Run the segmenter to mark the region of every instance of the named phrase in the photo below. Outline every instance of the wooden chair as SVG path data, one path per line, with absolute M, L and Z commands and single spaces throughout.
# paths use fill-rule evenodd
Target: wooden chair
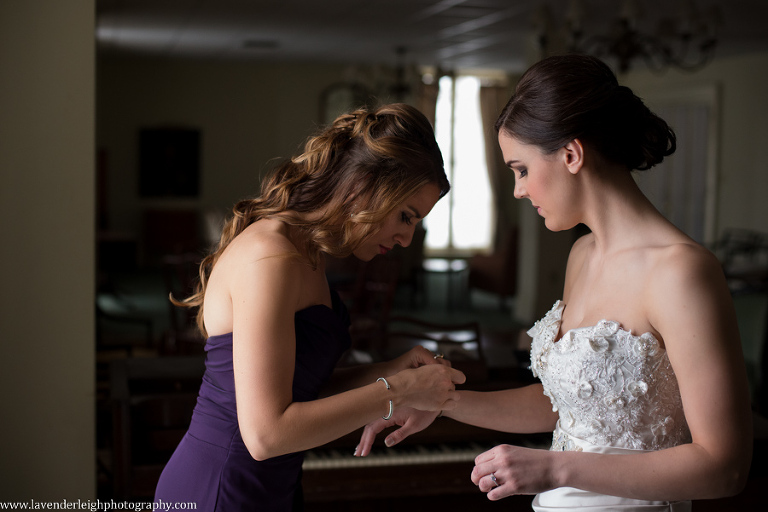
M 153 320 L 147 317 L 125 314 L 110 313 L 100 306 L 97 301 L 95 307 L 96 331 L 96 343 L 97 351 L 124 351 L 127 356 L 132 356 L 135 348 L 141 347 L 152 350 L 154 346 L 153 327 Z
M 407 247 L 399 246 L 395 246 L 390 254 L 392 258 L 396 259 L 399 263 L 398 288 L 407 290 L 411 308 L 422 307 L 426 304 L 426 288 L 424 268 L 423 269 L 426 230 L 420 222 L 415 228 L 411 243 Z
M 492 254 L 478 254 L 471 257 L 468 261 L 469 266 L 468 285 L 469 289 L 478 289 L 498 295 L 500 309 L 506 309 L 506 299 L 515 296 L 517 289 L 517 272 L 518 250 L 517 228 L 511 228 L 502 239 L 500 244 Z
M 465 373 L 468 382 L 478 383 L 487 381 L 489 374 L 487 362 L 483 350 L 480 326 L 478 322 L 452 323 L 435 323 L 408 316 L 390 316 L 386 325 L 384 355 L 387 360 L 398 356 L 417 345 L 421 345 L 435 353 L 442 354 L 450 361 L 453 367 Z
M 110 386 L 112 409 L 112 470 L 114 499 L 152 499 L 161 472 L 189 425 L 204 371 L 204 358 L 199 356 L 179 356 L 152 358 L 126 358 L 113 361 L 110 368 Z
M 352 349 L 369 353 L 376 361 L 381 357 L 382 339 L 384 330 L 394 304 L 398 283 L 400 264 L 396 259 L 387 257 L 377 257 L 370 261 L 362 263 L 359 267 L 356 281 L 349 305 L 351 321 L 350 332 L 353 342 Z

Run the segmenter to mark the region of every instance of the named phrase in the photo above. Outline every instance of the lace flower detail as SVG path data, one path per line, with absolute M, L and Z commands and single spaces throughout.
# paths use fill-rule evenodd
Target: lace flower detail
M 533 326 L 526 333 L 533 338 L 536 338 L 540 336 L 547 338 L 553 338 L 548 341 L 554 342 L 554 338 L 558 331 L 562 317 L 562 313 L 565 305 L 561 301 L 557 301 L 549 311 L 545 315 L 543 318 L 535 322 Z
M 658 341 L 649 333 L 645 333 L 635 339 L 632 347 L 637 355 L 644 356 L 656 356 L 660 349 Z
M 608 340 L 604 337 L 599 337 L 595 338 L 589 338 L 588 342 L 591 349 L 595 352 L 604 352 L 608 350 L 610 345 Z
M 533 327 L 527 331 L 527 334 L 533 338 L 531 349 L 531 364 L 530 368 L 534 377 L 538 377 L 546 369 L 548 361 L 548 355 L 555 343 L 555 338 L 559 330 L 564 305 L 559 300 L 544 317 L 535 323 Z
M 629 383 L 627 387 L 628 390 L 633 397 L 638 397 L 647 393 L 648 389 L 648 384 L 641 380 L 639 381 L 634 381 Z
M 584 381 L 579 384 L 579 387 L 577 393 L 580 399 L 584 399 L 589 398 L 592 394 L 594 389 L 591 383 L 586 381 Z

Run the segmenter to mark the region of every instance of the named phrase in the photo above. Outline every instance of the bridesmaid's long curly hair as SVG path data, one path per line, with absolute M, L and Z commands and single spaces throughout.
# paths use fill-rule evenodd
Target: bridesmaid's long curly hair
M 389 104 L 372 110 L 360 109 L 341 115 L 328 127 L 308 139 L 302 153 L 282 163 L 262 182 L 261 193 L 258 197 L 241 201 L 234 206 L 233 215 L 224 226 L 218 246 L 200 263 L 199 280 L 194 294 L 182 301 L 173 300 L 175 304 L 188 307 L 198 307 L 197 324 L 205 337 L 206 333 L 203 322 L 203 300 L 209 276 L 218 259 L 233 239 L 254 222 L 264 218 L 275 218 L 300 229 L 303 246 L 297 249 L 308 257 L 310 265 L 317 266 L 321 253 L 337 257 L 348 257 L 366 238 L 374 234 L 385 217 L 427 183 L 435 184 L 440 190 L 440 198 L 451 189 L 444 170 L 443 159 L 435 138 L 433 129 L 426 117 L 413 107 L 405 104 Z

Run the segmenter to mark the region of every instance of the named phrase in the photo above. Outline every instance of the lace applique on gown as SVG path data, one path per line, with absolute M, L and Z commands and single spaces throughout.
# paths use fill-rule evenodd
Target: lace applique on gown
M 623 329 L 618 322 L 603 320 L 594 326 L 572 329 L 557 340 L 565 305 L 559 300 L 549 312 L 527 332 L 533 339 L 531 349 L 531 367 L 533 374 L 541 380 L 545 392 L 560 417 L 553 436 L 552 450 L 586 451 L 604 453 L 626 453 L 630 451 L 654 451 L 690 442 L 690 434 L 684 415 L 678 384 L 666 352 L 652 334 L 647 333 L 637 336 Z M 536 511 L 580 509 L 591 506 L 593 510 L 690 510 L 690 502 L 650 502 L 605 496 L 570 488 L 562 488 L 540 494 L 533 503 Z

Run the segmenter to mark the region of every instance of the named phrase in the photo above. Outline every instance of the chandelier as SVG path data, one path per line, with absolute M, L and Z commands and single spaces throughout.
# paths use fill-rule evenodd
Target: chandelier
M 627 72 L 635 61 L 642 60 L 653 71 L 661 71 L 668 67 L 674 67 L 686 71 L 695 71 L 710 63 L 717 45 L 717 31 L 721 23 L 720 11 L 716 5 L 704 12 L 698 10 L 693 0 L 682 0 L 679 15 L 675 18 L 664 18 L 659 20 L 655 32 L 643 32 L 640 27 L 640 21 L 643 15 L 636 0 L 625 0 L 622 8 L 612 22 L 610 30 L 601 34 L 587 34 L 583 27 L 587 16 L 586 3 L 582 0 L 572 0 L 563 24 L 557 27 L 547 5 L 543 5 L 534 18 L 534 27 L 539 47 L 543 55 L 566 52 L 590 54 L 602 59 L 615 60 L 621 73 Z

